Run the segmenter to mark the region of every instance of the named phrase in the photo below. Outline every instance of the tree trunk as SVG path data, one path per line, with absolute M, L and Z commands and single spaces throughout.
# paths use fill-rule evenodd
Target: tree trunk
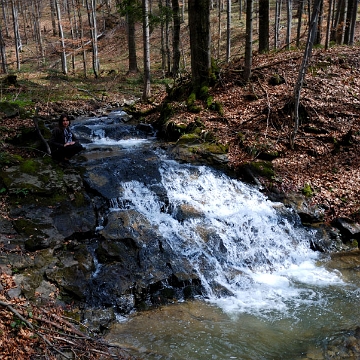
M 218 37 L 217 46 L 217 55 L 218 59 L 220 59 L 221 47 L 222 29 L 221 15 L 221 11 L 220 0 L 217 1 L 218 17 L 218 28 L 217 39 Z M 211 9 L 213 9 L 213 5 L 211 5 Z
M 172 75 L 175 79 L 179 73 L 180 61 L 180 24 L 180 12 L 179 1 L 177 0 L 172 0 L 172 4 L 173 24 L 173 60 Z
M 88 20 L 90 28 L 90 34 L 92 45 L 92 61 L 93 71 L 96 79 L 99 75 L 100 68 L 99 61 L 98 53 L 97 36 L 97 32 L 96 11 L 96 4 L 95 0 L 86 0 L 86 4 L 88 15 Z
M 299 0 L 298 5 L 298 21 L 297 32 L 296 43 L 296 47 L 299 48 L 300 46 L 301 31 L 302 23 L 302 19 L 304 8 L 304 1 L 306 0 Z
M 330 42 L 331 28 L 332 20 L 332 16 L 334 0 L 329 0 L 328 14 L 327 21 L 326 35 L 325 44 L 325 50 L 328 50 Z
M 259 0 L 259 52 L 261 53 L 265 53 L 269 51 L 269 0 Z
M 136 43 L 136 39 L 135 20 L 135 10 L 131 9 L 126 13 L 127 20 L 128 40 L 129 62 L 129 72 L 131 73 L 135 73 L 139 72 L 137 64 Z M 130 2 L 134 7 L 135 5 L 133 0 L 132 0 Z
M 291 38 L 292 20 L 292 0 L 287 0 L 286 5 L 287 3 L 287 23 L 286 42 L 286 49 L 289 50 L 290 48 Z
M 356 24 L 356 20 L 358 9 L 358 0 L 353 0 L 353 9 L 351 17 L 350 25 L 349 40 L 349 45 L 352 46 L 354 45 L 355 32 Z
M 211 62 L 210 47 L 211 43 L 210 26 L 210 0 L 189 0 L 188 4 L 189 10 L 190 47 L 191 53 L 191 64 L 192 82 L 194 87 L 209 83 L 209 79 L 211 72 Z
M 169 76 L 171 72 L 171 60 L 170 41 L 170 0 L 166 0 L 165 22 L 165 38 L 166 66 L 166 72 L 167 76 Z
M 14 0 L 11 0 L 12 13 L 13 19 L 14 36 L 15 46 L 16 58 L 17 68 L 18 72 L 20 69 L 20 52 L 22 47 L 20 33 L 19 29 L 18 14 L 18 9 L 16 5 Z
M 148 10 L 149 3 L 148 5 L 148 0 L 142 0 L 143 12 L 143 36 L 144 58 L 144 86 L 142 98 L 145 102 L 149 98 L 151 94 L 150 81 L 150 43 L 149 20 Z
M 355 2 L 357 5 L 358 1 L 359 0 L 348 0 L 348 4 L 346 20 L 345 29 L 344 44 L 349 45 L 350 43 L 351 33 L 352 29 L 352 25 L 354 21 L 354 16 L 356 20 L 356 15 L 357 13 L 355 9 Z
M 311 57 L 313 45 L 317 30 L 318 18 L 320 11 L 321 4 L 323 0 L 316 0 L 314 4 L 311 21 L 309 25 L 309 31 L 305 49 L 303 58 L 301 66 L 299 70 L 298 78 L 294 90 L 294 128 L 292 133 L 290 137 L 290 145 L 293 150 L 294 148 L 295 139 L 299 126 L 299 113 L 300 95 L 309 62 Z
M 231 0 L 227 0 L 227 35 L 226 40 L 227 38 L 226 57 L 226 62 L 228 63 L 230 62 L 231 50 L 231 12 L 232 2 Z
M 323 1 L 322 0 L 320 7 L 319 14 L 318 18 L 317 31 L 314 43 L 317 45 L 320 45 L 322 41 L 322 25 L 323 21 L 324 11 Z
M 55 0 L 55 4 L 57 16 L 59 32 L 60 36 L 61 52 L 61 56 L 62 72 L 65 74 L 67 74 L 67 69 L 66 52 L 64 38 L 63 30 L 61 20 L 61 16 L 60 7 L 58 1 L 59 0 Z
M 245 56 L 244 79 L 246 82 L 250 79 L 252 67 L 252 53 L 253 31 L 253 0 L 247 0 L 246 13 L 246 33 Z
M 281 8 L 282 0 L 276 0 L 275 11 L 275 16 L 274 35 L 274 49 L 277 49 L 279 45 L 279 38 L 280 26 L 281 12 Z
M 78 16 L 79 26 L 80 33 L 79 33 L 81 44 L 82 52 L 83 68 L 84 76 L 86 79 L 87 75 L 87 69 L 86 56 L 86 52 L 84 44 L 84 35 L 83 24 L 80 0 L 76 0 L 77 16 Z
M 56 11 L 55 0 L 50 0 L 50 7 L 51 11 L 50 12 L 51 18 L 51 22 L 52 26 L 53 36 L 55 36 L 57 35 L 56 22 Z
M 3 73 L 7 74 L 8 72 L 7 62 L 6 57 L 6 45 L 3 37 L 1 25 L 0 28 L 0 52 L 2 65 L 2 69 Z

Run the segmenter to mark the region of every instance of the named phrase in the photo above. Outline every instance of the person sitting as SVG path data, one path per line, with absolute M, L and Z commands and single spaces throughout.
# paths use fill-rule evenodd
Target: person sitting
M 71 132 L 70 127 L 70 120 L 66 114 L 62 114 L 58 121 L 58 126 L 53 129 L 51 139 L 50 137 L 49 143 L 52 157 L 56 160 L 63 162 L 68 162 L 70 158 L 80 152 L 83 148 L 83 147 L 78 140 L 75 135 Z

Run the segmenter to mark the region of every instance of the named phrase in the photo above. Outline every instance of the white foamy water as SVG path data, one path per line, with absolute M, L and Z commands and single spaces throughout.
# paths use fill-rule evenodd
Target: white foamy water
M 322 286 L 344 284 L 338 273 L 329 271 L 317 264 L 317 253 L 309 249 L 309 240 L 313 234 L 301 227 L 297 218 L 291 211 L 269 201 L 256 189 L 208 168 L 182 165 L 172 161 L 164 161 L 161 168 L 162 182 L 166 189 L 169 203 L 167 212 L 162 211 L 165 205 L 159 199 L 155 193 L 141 183 L 133 181 L 122 184 L 124 191 L 119 200 L 140 212 L 159 230 L 174 252 L 189 260 L 207 292 L 208 300 L 228 312 L 249 313 L 264 316 L 293 316 L 294 310 L 299 305 L 323 305 L 326 300 L 317 289 Z

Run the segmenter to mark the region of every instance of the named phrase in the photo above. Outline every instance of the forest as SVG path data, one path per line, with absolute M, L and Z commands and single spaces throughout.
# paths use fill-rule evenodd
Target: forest
M 262 187 L 273 194 L 301 193 L 308 199 L 309 206 L 320 207 L 323 212 L 323 220 L 328 223 L 342 217 L 360 222 L 359 188 L 360 110 L 360 61 L 359 12 L 357 0 L 273 0 L 187 0 L 9 0 L 1 0 L 0 31 L 1 78 L 1 103 L 15 104 L 25 109 L 25 114 L 9 118 L 1 109 L 0 128 L 0 161 L 6 151 L 26 157 L 38 154 L 13 146 L 9 140 L 15 138 L 24 127 L 32 127 L 35 116 L 56 118 L 59 113 L 66 111 L 74 117 L 91 113 L 97 114 L 105 108 L 124 107 L 146 122 L 174 128 L 179 136 L 186 135 L 190 124 L 200 124 L 199 141 L 219 145 L 226 152 L 229 168 L 240 177 L 245 166 L 250 165 Z M 106 357 L 107 346 L 84 337 L 84 343 L 74 345 L 85 348 L 88 358 Z M 5 350 L 16 346 L 23 359 L 31 340 L 30 332 L 23 330 L 20 343 L 0 343 Z M 12 307 L 3 299 L 1 316 L 4 320 L 1 331 L 6 335 L 15 314 Z M 36 310 L 33 314 L 55 329 L 63 313 L 45 316 Z M 6 199 L 1 187 L 0 216 L 8 218 Z M 10 275 L 2 273 L 2 285 L 5 290 L 14 286 Z M 69 324 L 65 323 L 71 336 L 77 331 Z M 164 137 L 173 141 L 172 134 L 165 133 Z M 50 354 L 46 343 L 42 349 Z

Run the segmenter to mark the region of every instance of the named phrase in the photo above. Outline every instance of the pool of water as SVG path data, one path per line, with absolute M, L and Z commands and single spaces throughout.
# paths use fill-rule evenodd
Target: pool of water
M 120 318 L 106 337 L 109 341 L 125 348 L 132 354 L 145 359 L 289 359 L 311 359 L 348 358 L 357 359 L 357 357 L 329 356 L 326 352 L 332 342 L 338 337 L 359 325 L 360 311 L 358 304 L 360 293 L 359 288 L 360 282 L 359 271 L 360 257 L 358 251 L 348 255 L 342 255 L 319 263 L 319 267 L 326 267 L 330 274 L 336 274 L 343 283 L 315 285 L 293 284 L 294 288 L 302 289 L 298 298 L 293 297 L 277 309 L 261 311 L 261 304 L 257 307 L 237 309 L 203 300 L 198 300 L 174 304 L 147 311 L 135 313 L 125 318 Z M 250 288 L 248 294 L 249 302 L 254 302 L 254 295 Z

